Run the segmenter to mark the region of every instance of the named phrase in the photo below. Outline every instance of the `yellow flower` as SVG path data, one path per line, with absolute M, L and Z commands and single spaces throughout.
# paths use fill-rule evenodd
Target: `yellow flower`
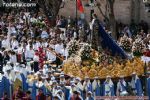
M 88 67 L 83 67 L 81 70 L 83 74 L 88 74 L 86 73 L 90 70 L 89 69 Z
M 111 72 L 114 77 L 119 77 L 120 73 L 120 70 L 112 70 Z
M 110 74 L 108 68 L 107 70 L 104 66 L 98 73 L 98 76 L 101 78 L 106 78 L 106 76 Z
M 90 69 L 88 73 L 88 76 L 91 78 L 93 78 L 97 76 L 97 71 L 94 69 Z
M 129 76 L 133 73 L 133 71 L 132 67 L 126 67 L 122 70 L 124 70 L 124 75 Z

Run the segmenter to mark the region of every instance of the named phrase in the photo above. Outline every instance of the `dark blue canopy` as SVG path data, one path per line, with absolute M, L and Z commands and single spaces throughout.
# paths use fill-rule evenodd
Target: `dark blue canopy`
M 110 35 L 106 33 L 106 32 L 100 24 L 99 27 L 99 35 L 102 39 L 102 42 L 101 43 L 103 48 L 107 48 L 112 51 L 113 56 L 114 55 L 117 54 L 121 56 L 123 58 L 127 58 L 127 56 L 125 52 L 114 40 Z

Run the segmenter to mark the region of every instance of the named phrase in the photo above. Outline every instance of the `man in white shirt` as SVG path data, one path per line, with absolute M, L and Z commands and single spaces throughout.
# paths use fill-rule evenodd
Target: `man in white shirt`
M 34 51 L 32 46 L 31 45 L 29 50 L 26 50 L 25 54 L 25 58 L 28 62 L 29 61 L 33 60 L 35 52 Z
M 46 54 L 47 60 L 53 61 L 52 62 L 56 60 L 56 56 L 49 51 L 47 51 Z
M 16 29 L 14 25 L 11 25 L 10 30 L 10 34 L 12 35 L 16 35 L 17 33 Z
M 13 50 L 17 49 L 19 45 L 18 41 L 14 38 L 11 42 L 11 47 Z
M 60 54 L 62 54 L 62 52 L 63 48 L 64 48 L 62 43 L 60 42 L 56 44 L 55 47 L 55 51 Z
M 10 55 L 10 61 L 12 64 L 16 64 L 17 62 L 17 57 L 15 52 L 13 50 Z
M 41 38 L 44 39 L 49 37 L 48 33 L 47 33 L 46 29 L 44 29 L 41 34 Z

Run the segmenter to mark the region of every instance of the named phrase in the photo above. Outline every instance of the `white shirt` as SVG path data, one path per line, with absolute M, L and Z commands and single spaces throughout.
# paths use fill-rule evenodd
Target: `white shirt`
M 44 47 L 47 47 L 49 45 L 47 44 L 49 43 L 46 42 L 42 43 L 43 48 Z
M 0 83 L 2 80 L 3 76 L 0 72 Z
M 63 49 L 62 50 L 62 55 L 66 57 L 65 59 L 67 59 L 69 55 L 68 51 L 69 50 L 65 48 Z
M 16 55 L 11 55 L 10 58 L 10 62 L 14 64 L 18 63 L 17 62 L 17 58 Z
M 55 47 L 55 51 L 58 53 L 62 54 L 63 44 L 56 44 Z
M 26 50 L 30 50 L 30 45 L 28 45 L 30 44 L 26 45 Z
M 48 34 L 46 31 L 42 31 L 41 38 L 48 38 L 49 35 Z
M 49 47 L 53 49 L 55 49 L 55 45 L 51 44 L 49 44 Z
M 65 40 L 65 35 L 64 34 L 60 34 L 60 36 L 61 40 Z
M 14 33 L 14 34 L 18 32 L 16 30 L 15 27 L 10 27 L 10 33 Z
M 37 43 L 33 44 L 33 48 L 34 50 L 38 50 L 38 49 L 41 45 L 41 43 L 39 42 L 35 42 Z
M 12 41 L 11 46 L 12 44 L 12 49 L 18 48 L 19 43 L 17 42 L 19 41 Z
M 34 61 L 38 62 L 39 60 L 39 56 L 35 55 L 34 56 L 33 61 Z
M 24 22 L 20 17 L 19 21 L 20 23 L 24 23 Z
M 22 71 L 20 71 L 26 78 L 27 76 L 27 72 L 26 68 L 22 68 L 20 70 Z
M 24 53 L 23 52 L 23 47 L 18 47 L 17 53 L 20 54 Z
M 7 46 L 7 39 L 3 39 L 5 40 L 2 40 L 2 47 L 6 48 Z
M 25 55 L 26 60 L 28 58 L 34 58 L 34 52 L 35 54 L 34 50 L 26 50 Z
M 22 26 L 20 24 L 16 26 L 18 30 L 19 29 L 23 27 Z
M 33 17 L 31 19 L 30 17 L 30 22 L 37 22 L 37 19 Z
M 55 61 L 56 60 L 56 56 L 50 52 L 48 51 L 47 50 L 46 55 L 48 60 Z

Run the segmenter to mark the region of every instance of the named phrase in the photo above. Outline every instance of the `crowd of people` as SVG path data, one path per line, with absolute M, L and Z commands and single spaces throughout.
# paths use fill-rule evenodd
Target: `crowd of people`
M 77 32 L 75 25 L 77 21 L 71 18 L 66 18 L 62 16 L 58 16 L 56 23 L 56 28 L 48 28 L 46 17 L 40 13 L 36 14 L 31 11 L 28 15 L 23 10 L 19 12 L 13 11 L 9 13 L 3 13 L 0 17 L 0 98 L 3 100 L 11 100 L 9 99 L 16 100 L 93 100 L 97 96 L 124 96 L 131 95 L 140 96 L 144 96 L 145 92 L 144 89 L 145 87 L 136 73 L 132 73 L 132 80 L 126 80 L 121 75 L 117 82 L 114 83 L 110 76 L 107 76 L 106 80 L 103 82 L 96 76 L 92 82 L 87 76 L 83 81 L 79 77 L 70 76 L 66 76 L 61 69 L 63 66 L 63 62 L 68 59 L 69 54 L 67 49 L 67 45 L 71 39 L 78 39 L 83 42 L 90 42 L 91 36 L 90 31 L 90 27 L 87 27 L 88 25 L 85 20 L 81 19 L 78 20 L 79 31 Z M 148 92 L 146 92 L 150 97 L 150 75 L 148 75 L 147 88 Z M 145 33 L 148 29 L 144 29 Z

